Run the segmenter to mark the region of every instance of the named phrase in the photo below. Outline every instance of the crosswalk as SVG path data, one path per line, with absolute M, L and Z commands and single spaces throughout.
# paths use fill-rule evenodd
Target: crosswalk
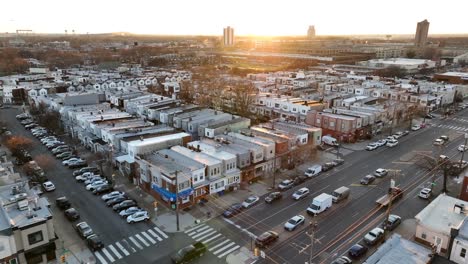
M 136 252 L 145 248 L 156 244 L 168 238 L 168 235 L 161 230 L 157 227 L 155 227 L 123 239 L 112 244 L 108 245 L 101 250 L 94 252 L 95 256 L 99 263 L 104 264 L 109 264 L 128 256 Z
M 211 253 L 219 258 L 225 257 L 229 254 L 239 249 L 241 247 L 220 233 L 215 229 L 206 224 L 202 224 L 185 231 L 185 235 L 186 234 L 197 242 L 201 242 L 205 244 Z
M 449 120 L 452 120 L 462 122 L 468 123 L 468 119 L 460 118 L 449 118 Z
M 459 131 L 464 131 L 464 132 L 468 131 L 468 126 L 452 125 L 439 124 L 437 127 L 441 128 L 445 128 Z

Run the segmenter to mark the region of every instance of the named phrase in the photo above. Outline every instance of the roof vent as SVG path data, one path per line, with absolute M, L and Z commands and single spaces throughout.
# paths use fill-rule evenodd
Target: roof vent
M 465 214 L 465 208 L 464 204 L 460 203 L 461 204 L 455 204 L 454 207 L 454 212 L 458 214 Z

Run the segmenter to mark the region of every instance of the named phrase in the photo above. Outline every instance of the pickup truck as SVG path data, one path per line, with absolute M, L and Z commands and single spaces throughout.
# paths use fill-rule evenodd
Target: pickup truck
M 201 257 L 206 251 L 207 250 L 206 245 L 201 242 L 198 242 L 191 245 L 185 247 L 179 250 L 172 258 L 173 263 L 177 264 L 182 263 L 186 263 L 196 259 L 197 258 Z
M 400 188 L 396 187 L 392 187 L 394 188 L 389 188 L 389 190 L 387 194 L 383 196 L 376 200 L 376 203 L 381 206 L 384 207 L 385 207 L 390 203 L 390 199 L 392 199 L 392 202 L 399 199 L 403 196 L 403 192 Z

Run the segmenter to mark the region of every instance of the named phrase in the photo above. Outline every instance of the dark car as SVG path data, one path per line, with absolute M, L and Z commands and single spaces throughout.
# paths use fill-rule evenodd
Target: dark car
M 360 180 L 360 182 L 362 185 L 366 185 L 370 184 L 375 181 L 375 176 L 371 175 L 366 175 L 365 177 Z
M 328 171 L 335 167 L 336 165 L 336 163 L 332 162 L 327 162 L 323 164 L 322 165 L 322 172 Z
M 309 179 L 309 178 L 303 175 L 301 175 L 297 176 L 295 179 L 294 177 L 293 183 L 294 185 L 298 185 L 304 182 L 308 179 Z
M 76 170 L 73 172 L 73 176 L 77 176 L 82 174 L 86 172 L 93 172 L 95 174 L 99 172 L 99 169 L 96 167 L 85 167 L 78 170 Z
M 110 184 L 106 184 L 101 186 L 100 186 L 93 190 L 93 194 L 97 195 L 109 192 L 113 190 L 112 186 Z
M 89 164 L 86 163 L 86 161 L 78 161 L 74 163 L 73 163 L 68 166 L 71 169 L 73 169 L 85 167 Z
M 90 226 L 85 222 L 79 222 L 75 227 L 75 228 L 79 235 L 83 238 L 85 238 L 93 234 L 95 234 L 94 233 Z
M 269 193 L 265 198 L 265 202 L 267 203 L 271 203 L 275 201 L 276 200 L 280 200 L 282 197 L 282 193 L 280 192 L 271 192 L 273 193 Z
M 111 199 L 106 202 L 106 205 L 110 207 L 110 206 L 114 206 L 114 205 L 124 201 L 128 199 L 126 196 L 122 195 L 115 197 Z
M 92 251 L 96 251 L 104 247 L 104 243 L 102 241 L 96 234 L 92 234 L 86 238 L 86 243 L 88 246 Z
M 335 164 L 335 166 L 338 166 L 343 164 L 344 163 L 344 159 L 343 159 L 337 158 L 339 159 L 334 159 L 333 161 Z
M 265 232 L 256 238 L 255 243 L 255 245 L 261 248 L 263 248 L 267 246 L 277 240 L 279 237 L 278 233 L 277 233 L 273 231 L 268 231 L 266 232 Z
M 60 197 L 56 199 L 56 204 L 58 208 L 63 210 L 66 209 L 67 209 L 71 207 L 71 204 L 68 199 L 64 196 Z
M 227 209 L 223 212 L 223 216 L 227 218 L 233 217 L 234 216 L 241 212 L 243 207 L 241 203 L 236 203 L 232 205 Z
M 383 220 L 385 221 L 381 224 L 381 227 L 385 230 L 391 231 L 395 229 L 401 222 L 401 218 L 400 216 L 391 214 L 388 218 L 388 221 Z
M 365 254 L 367 254 L 366 253 L 368 249 L 367 247 L 358 243 L 358 244 L 353 245 L 349 250 L 348 253 L 352 258 L 359 258 Z
M 132 200 L 126 200 L 122 202 L 113 206 L 113 210 L 117 212 L 121 212 L 119 211 L 124 210 L 130 207 L 136 206 L 138 204 L 134 201 Z
M 352 262 L 350 258 L 349 260 L 349 258 L 345 256 L 342 256 L 336 259 L 332 262 L 329 264 L 351 264 Z
M 78 212 L 75 208 L 71 208 L 66 210 L 65 209 L 64 214 L 65 216 L 68 220 L 73 221 L 77 220 L 81 217 L 80 216 Z
M 175 255 L 171 257 L 173 263 L 178 264 L 185 263 L 189 263 L 194 260 L 202 256 L 207 250 L 207 249 L 206 245 L 201 242 L 197 242 L 192 245 L 187 246 L 179 250 Z

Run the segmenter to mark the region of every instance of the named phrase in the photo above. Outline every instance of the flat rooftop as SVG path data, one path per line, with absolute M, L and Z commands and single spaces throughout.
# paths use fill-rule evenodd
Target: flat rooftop
M 208 166 L 213 166 L 217 165 L 222 162 L 221 161 L 205 153 L 193 151 L 187 148 L 180 146 L 175 146 L 171 148 L 171 149 L 185 156 L 193 159 L 198 162 L 199 162 Z
M 143 138 L 145 139 L 141 140 L 142 139 L 130 141 L 128 142 L 128 146 L 140 147 L 150 145 L 156 144 L 171 140 L 180 139 L 184 137 L 190 137 L 190 135 L 186 133 L 182 132 L 181 133 L 177 133 L 173 134 L 159 136 L 148 138 Z

